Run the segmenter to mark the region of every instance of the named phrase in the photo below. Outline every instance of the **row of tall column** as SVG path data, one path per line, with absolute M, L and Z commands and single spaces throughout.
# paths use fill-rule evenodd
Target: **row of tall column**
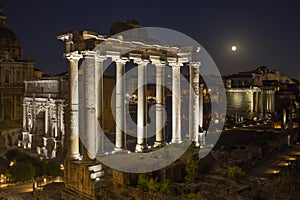
M 264 92 L 264 105 L 265 103 L 264 107 L 264 111 L 266 112 L 269 112 L 270 113 L 275 111 L 275 95 L 273 90 L 266 90 L 262 91 Z
M 87 51 L 80 54 L 75 52 L 69 54 L 65 57 L 69 60 L 69 108 L 70 114 L 69 133 L 69 143 L 68 154 L 70 159 L 79 159 L 79 130 L 78 113 L 79 109 L 78 102 L 78 61 L 83 57 L 83 81 L 84 93 L 83 97 L 84 109 L 83 134 L 84 146 L 89 148 L 83 148 L 83 159 L 95 159 L 97 153 L 103 151 L 103 138 L 99 138 L 100 133 L 103 120 L 103 79 L 101 75 L 103 71 L 103 62 L 107 57 L 111 57 L 116 64 L 116 86 L 115 93 L 116 97 L 115 110 L 116 125 L 115 148 L 117 151 L 126 149 L 126 137 L 125 126 L 126 122 L 125 113 L 125 78 L 123 77 L 125 73 L 125 66 L 129 59 L 133 60 L 137 65 L 138 81 L 137 122 L 137 135 L 136 152 L 142 152 L 147 146 L 146 142 L 147 132 L 147 66 L 150 62 L 156 66 L 156 128 L 155 147 L 162 145 L 164 141 L 164 128 L 165 116 L 163 111 L 165 106 L 164 87 L 164 71 L 167 63 L 161 61 L 159 56 L 150 56 L 148 60 L 143 60 L 139 54 L 129 55 L 129 58 L 121 58 L 116 51 L 113 55 L 108 55 L 102 58 L 91 51 Z M 200 72 L 200 62 L 190 62 L 190 113 L 189 136 L 192 141 L 197 141 L 197 136 L 202 126 L 203 115 L 202 96 L 202 90 L 199 86 Z M 183 63 L 178 62 L 178 58 L 168 58 L 167 62 L 172 69 L 172 143 L 179 143 L 182 141 L 181 132 L 181 98 L 180 69 Z
M 251 91 L 250 99 L 250 103 L 249 107 L 250 107 L 249 111 L 252 112 L 264 112 L 271 113 L 275 111 L 275 95 L 274 90 L 266 89 L 265 90 L 259 91 Z

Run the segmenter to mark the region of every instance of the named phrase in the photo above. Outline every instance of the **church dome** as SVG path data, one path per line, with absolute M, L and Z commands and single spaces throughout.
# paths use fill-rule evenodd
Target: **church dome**
M 19 60 L 21 57 L 21 50 L 20 43 L 15 33 L 8 28 L 6 24 L 6 17 L 3 13 L 3 11 L 1 7 L 0 8 L 0 57 L 5 59 L 6 60 Z
M 2 47 L 2 45 L 9 46 L 16 46 L 14 45 L 19 44 L 19 42 L 15 33 L 9 29 L 5 27 L 0 27 L 0 43 Z

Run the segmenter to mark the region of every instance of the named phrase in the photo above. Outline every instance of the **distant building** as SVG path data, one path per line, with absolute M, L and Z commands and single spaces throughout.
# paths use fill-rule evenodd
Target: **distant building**
M 284 75 L 281 75 L 279 71 L 275 70 L 271 70 L 264 66 L 262 66 L 252 71 L 242 72 L 224 77 L 224 83 L 226 87 L 227 97 L 227 110 L 228 114 L 240 115 L 242 116 L 251 118 L 255 116 L 266 116 L 267 114 L 276 113 L 282 116 L 284 112 L 287 112 L 291 120 L 292 116 L 296 116 L 297 96 L 299 97 L 300 85 L 300 73 L 297 81 Z
M 35 74 L 34 62 L 30 60 L 21 60 L 21 49 L 20 42 L 17 37 L 15 33 L 8 28 L 6 22 L 6 17 L 3 13 L 1 6 L 0 8 L 0 121 L 9 120 L 20 122 L 22 121 L 22 100 L 24 87 L 23 86 L 23 81 L 34 77 L 40 73 Z
M 23 80 L 41 76 L 42 71 L 38 70 L 34 68 L 34 62 L 31 60 L 22 60 L 21 55 L 22 51 L 20 43 L 15 33 L 8 28 L 6 22 L 6 17 L 3 13 L 2 7 L 0 5 L 0 143 L 1 149 L 7 148 L 14 145 L 17 145 L 22 129 L 22 118 L 23 112 L 22 105 L 22 101 L 24 89 Z
M 258 116 L 262 116 L 266 114 L 275 112 L 275 94 L 280 88 L 280 82 L 282 77 L 279 71 L 275 70 L 271 70 L 264 66 L 262 66 L 252 71 L 240 72 L 236 74 L 230 75 L 224 77 L 224 83 L 226 88 L 227 100 L 227 113 L 231 115 L 240 115 L 244 117 L 251 118 Z
M 226 81 L 225 84 L 228 88 L 243 88 L 258 87 L 262 87 L 263 85 L 263 81 L 266 80 L 279 81 L 281 80 L 281 76 L 279 71 L 275 70 L 269 70 L 266 66 L 262 66 L 252 71 L 240 72 L 236 74 L 229 75 L 224 77 Z

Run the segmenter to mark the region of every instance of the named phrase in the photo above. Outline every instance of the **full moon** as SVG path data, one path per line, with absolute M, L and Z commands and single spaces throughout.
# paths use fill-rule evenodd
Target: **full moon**
M 234 44 L 231 48 L 232 51 L 236 51 L 237 49 L 237 48 Z

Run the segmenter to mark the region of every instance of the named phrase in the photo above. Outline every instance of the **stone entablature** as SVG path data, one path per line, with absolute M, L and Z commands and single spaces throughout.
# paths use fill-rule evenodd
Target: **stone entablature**
M 25 89 L 25 91 L 24 96 L 31 97 L 55 98 L 60 98 L 67 99 L 68 89 L 68 83 L 67 76 L 58 76 L 56 77 L 45 77 L 38 79 L 28 79 L 24 81 Z

